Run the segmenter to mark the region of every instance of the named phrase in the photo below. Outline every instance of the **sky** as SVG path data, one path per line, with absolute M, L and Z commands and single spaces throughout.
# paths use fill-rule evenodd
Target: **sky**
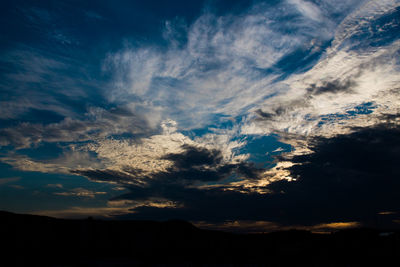
M 247 1 L 210 0 L 200 1 L 5 1 L 0 13 L 0 210 L 65 218 L 82 218 L 159 220 L 182 219 L 204 228 L 234 231 L 255 232 L 294 228 L 321 231 L 351 227 L 400 227 L 400 0 L 293 0 Z

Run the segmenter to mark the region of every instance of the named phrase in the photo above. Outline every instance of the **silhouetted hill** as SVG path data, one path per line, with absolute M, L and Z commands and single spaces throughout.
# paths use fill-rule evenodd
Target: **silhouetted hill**
M 398 266 L 400 253 L 400 232 L 385 234 L 373 229 L 356 229 L 341 231 L 331 234 L 316 234 L 306 231 L 285 231 L 266 234 L 238 234 L 198 229 L 188 222 L 180 221 L 157 222 L 151 221 L 108 221 L 88 219 L 84 220 L 68 220 L 32 215 L 22 215 L 5 212 L 0 212 L 0 233 L 3 246 L 0 266 L 125 266 L 169 264 L 183 266 L 195 263 L 209 266 L 234 264 L 260 266 Z M 392 259 L 395 264 L 391 264 Z

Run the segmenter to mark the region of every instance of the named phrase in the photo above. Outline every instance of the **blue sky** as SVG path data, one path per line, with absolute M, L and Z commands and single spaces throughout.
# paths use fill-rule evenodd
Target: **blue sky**
M 395 163 L 399 155 L 396 134 L 399 129 L 399 59 L 400 1 L 306 0 L 282 0 L 278 1 L 53 1 L 8 1 L 1 10 L 0 82 L 0 210 L 70 218 L 92 216 L 111 219 L 117 218 L 166 220 L 176 218 L 188 220 L 202 227 L 253 229 L 254 224 L 268 230 L 291 226 L 312 228 L 333 225 L 367 225 L 381 214 L 390 214 L 383 219 L 389 226 L 398 225 L 399 200 L 394 191 L 398 186 L 399 170 Z M 371 199 L 376 199 L 368 213 L 361 208 Z M 348 157 L 352 164 L 345 164 L 339 159 Z M 375 165 L 371 171 L 360 162 Z M 368 158 L 359 153 L 368 150 Z M 333 201 L 341 204 L 334 208 Z M 331 194 L 332 200 L 324 199 Z

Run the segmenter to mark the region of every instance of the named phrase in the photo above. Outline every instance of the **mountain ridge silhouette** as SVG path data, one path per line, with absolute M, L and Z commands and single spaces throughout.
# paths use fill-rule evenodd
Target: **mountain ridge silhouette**
M 343 230 L 328 234 L 318 234 L 303 230 L 280 231 L 263 234 L 239 234 L 198 228 L 188 222 L 180 220 L 172 220 L 163 222 L 149 221 L 126 221 L 87 219 L 78 220 L 53 218 L 44 216 L 19 214 L 0 211 L 0 229 L 1 239 L 5 249 L 2 250 L 4 255 L 0 259 L 0 266 L 119 266 L 158 265 L 162 264 L 184 266 L 190 264 L 215 265 L 290 266 L 368 266 L 372 265 L 385 266 L 400 255 L 400 235 L 399 231 L 383 232 L 377 229 L 355 229 Z

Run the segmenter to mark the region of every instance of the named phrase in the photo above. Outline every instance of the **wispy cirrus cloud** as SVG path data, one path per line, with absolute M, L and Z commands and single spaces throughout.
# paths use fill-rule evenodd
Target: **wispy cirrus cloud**
M 245 128 L 246 133 L 256 133 L 260 134 L 273 131 L 284 133 L 306 136 L 310 134 L 315 135 L 328 135 L 351 130 L 345 125 L 372 125 L 379 122 L 380 116 L 384 114 L 398 114 L 397 104 L 399 96 L 397 92 L 399 79 L 398 70 L 399 63 L 397 59 L 399 43 L 397 39 L 387 39 L 378 47 L 367 44 L 360 49 L 361 39 L 353 37 L 370 28 L 369 35 L 378 35 L 398 28 L 399 24 L 395 17 L 398 12 L 399 3 L 387 2 L 377 3 L 371 1 L 363 5 L 354 13 L 350 15 L 339 25 L 331 46 L 327 50 L 323 58 L 307 72 L 292 75 L 282 82 L 288 86 L 288 90 L 268 99 L 257 108 L 258 119 L 252 120 Z M 369 110 L 371 114 L 359 114 L 352 116 L 361 105 L 370 105 L 374 106 Z M 358 23 L 360 16 L 368 17 L 362 25 Z M 376 36 L 372 40 L 381 39 Z M 386 17 L 382 23 L 382 16 Z M 369 38 L 366 42 L 370 42 Z
M 130 101 L 139 105 L 144 102 L 148 110 L 156 114 L 162 114 L 166 118 L 175 120 L 182 128 L 202 127 L 214 120 L 216 115 L 235 116 L 246 114 L 251 108 L 270 96 L 286 90 L 285 86 L 275 85 L 274 80 L 284 74 L 283 68 L 285 64 L 292 64 L 293 68 L 284 71 L 296 72 L 300 66 L 289 62 L 283 63 L 289 55 L 300 54 L 299 60 L 305 60 L 305 67 L 313 61 L 303 57 L 319 56 L 318 47 L 329 41 L 333 37 L 332 30 L 336 24 L 327 16 L 318 23 L 298 11 L 297 7 L 318 8 L 310 3 L 297 1 L 295 5 L 289 2 L 283 2 L 274 6 L 257 5 L 241 16 L 233 16 L 229 15 L 218 17 L 210 13 L 203 14 L 191 26 L 183 27 L 187 37 L 180 47 L 174 44 L 180 40 L 168 39 L 171 45 L 166 48 L 143 46 L 128 47 L 120 52 L 110 54 L 103 67 L 114 74 L 114 82 L 108 94 L 110 100 L 118 102 Z M 291 15 L 294 20 L 282 20 Z M 167 24 L 166 30 L 170 31 L 171 25 Z

